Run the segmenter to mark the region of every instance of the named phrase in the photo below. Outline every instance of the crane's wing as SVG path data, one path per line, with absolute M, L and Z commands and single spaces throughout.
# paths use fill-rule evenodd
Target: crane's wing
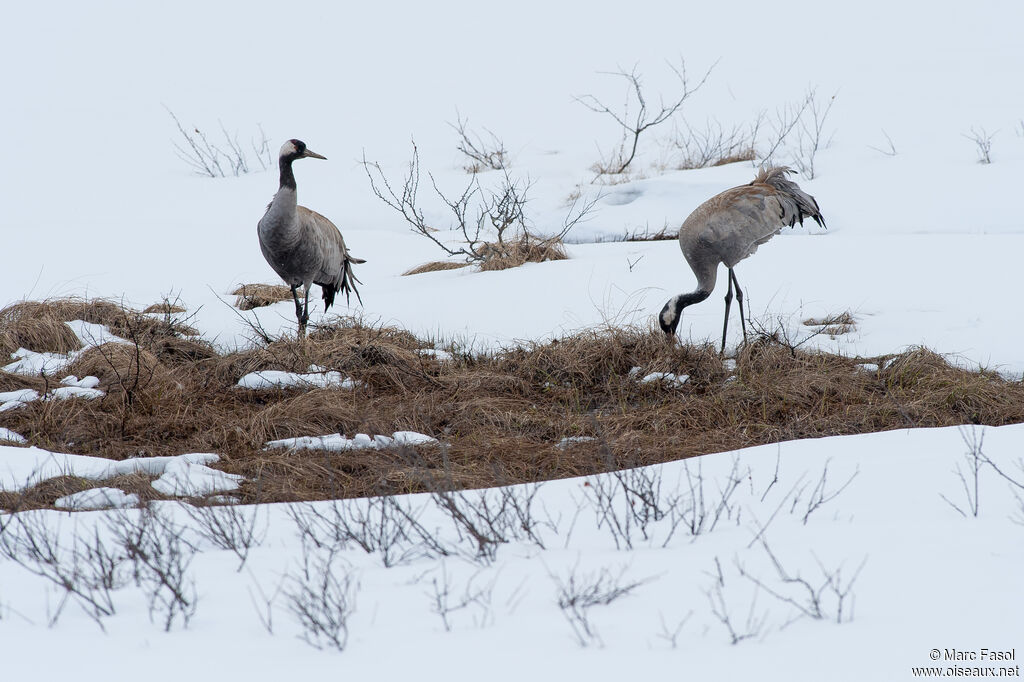
M 352 272 L 352 264 L 365 263 L 364 259 L 355 258 L 350 253 L 338 228 L 328 219 L 322 215 L 303 206 L 298 206 L 296 218 L 302 226 L 304 240 L 312 247 L 310 251 L 316 255 L 313 281 L 324 289 L 324 299 L 328 308 L 333 302 L 335 292 L 340 291 L 345 293 L 347 300 L 350 293 L 355 293 L 361 303 L 361 298 L 355 286 L 359 281 Z

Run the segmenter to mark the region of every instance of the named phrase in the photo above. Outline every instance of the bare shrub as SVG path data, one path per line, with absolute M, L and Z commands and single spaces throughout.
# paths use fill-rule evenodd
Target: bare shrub
M 189 131 L 171 110 L 165 107 L 173 120 L 181 137 L 180 141 L 173 142 L 177 156 L 183 161 L 197 174 L 210 177 L 238 176 L 255 170 L 253 160 L 262 171 L 272 167 L 274 162 L 267 138 L 261 127 L 258 127 L 258 137 L 252 139 L 248 150 L 240 143 L 237 134 L 232 136 L 220 121 L 219 125 L 224 141 L 219 145 L 211 142 L 205 133 L 193 125 Z
M 668 102 L 660 97 L 657 111 L 649 110 L 647 102 L 648 96 L 644 89 L 637 64 L 628 72 L 623 69 L 606 74 L 626 80 L 627 86 L 626 102 L 620 113 L 591 94 L 576 96 L 575 100 L 592 111 L 611 117 L 622 128 L 622 137 L 615 152 L 608 158 L 600 162 L 594 169 L 598 175 L 617 175 L 623 173 L 635 158 L 640 137 L 646 131 L 667 121 L 682 108 L 684 102 L 704 84 L 715 66 L 710 67 L 695 85 L 690 82 L 687 75 L 685 61 L 681 60 L 679 66 L 668 64 L 679 81 L 680 90 Z M 631 106 L 635 108 L 635 114 L 630 113 Z
M 977 150 L 979 163 L 985 165 L 992 163 L 991 155 L 992 141 L 997 131 L 990 133 L 983 127 L 978 129 L 972 127 L 969 132 L 961 135 L 975 144 Z
M 441 618 L 445 631 L 450 632 L 452 628 L 451 615 L 456 612 L 468 609 L 474 610 L 473 619 L 475 627 L 482 628 L 493 623 L 492 598 L 497 576 L 481 584 L 480 578 L 482 574 L 479 570 L 468 578 L 458 593 L 453 587 L 452 578 L 448 572 L 446 562 L 440 561 L 440 576 L 431 577 L 431 589 L 426 593 L 430 599 L 431 611 Z
M 893 141 L 887 132 L 883 128 L 882 133 L 886 140 L 886 147 L 877 147 L 868 145 L 868 148 L 878 152 L 887 156 L 896 156 L 898 153 Z
M 484 129 L 489 139 L 482 138 L 479 134 L 468 130 L 468 119 L 463 119 L 457 113 L 457 122 L 447 124 L 458 134 L 459 138 L 457 149 L 469 159 L 468 164 L 464 167 L 467 172 L 474 174 L 483 170 L 502 170 L 506 168 L 508 163 L 508 154 L 502 141 L 492 131 Z
M 806 617 L 818 620 L 833 620 L 838 624 L 852 620 L 852 589 L 867 560 L 866 556 L 850 577 L 844 581 L 842 573 L 843 565 L 829 569 L 816 557 L 814 557 L 821 576 L 812 582 L 786 569 L 772 550 L 765 538 L 761 536 L 760 543 L 776 572 L 773 581 L 755 575 L 737 560 L 736 565 L 739 574 L 779 601 L 793 607 L 796 613 L 796 617 L 781 627 L 786 628 L 795 618 Z
M 808 179 L 814 179 L 816 175 L 815 163 L 818 152 L 831 145 L 832 133 L 825 134 L 825 127 L 827 119 L 838 93 L 834 94 L 824 104 L 818 101 L 816 89 L 812 88 L 808 92 L 806 100 L 807 104 L 806 111 L 809 115 L 801 118 L 799 127 L 797 131 L 797 150 L 793 157 L 793 163 L 797 170 Z
M 604 646 L 600 636 L 591 619 L 590 611 L 594 606 L 608 605 L 632 592 L 637 588 L 654 580 L 650 578 L 627 582 L 625 578 L 629 566 L 622 566 L 617 573 L 603 567 L 597 572 L 581 572 L 578 561 L 565 576 L 550 574 L 557 587 L 556 597 L 558 605 L 571 627 L 579 645 L 585 647 L 595 644 Z
M 955 473 L 960 481 L 964 495 L 964 507 L 959 506 L 944 495 L 940 493 L 940 497 L 965 518 L 969 512 L 972 517 L 977 517 L 979 512 L 979 475 L 983 465 L 989 462 L 988 458 L 983 454 L 984 430 L 979 430 L 973 425 L 969 427 L 959 427 L 959 432 L 967 450 L 964 454 L 964 463 L 967 470 L 961 469 L 961 463 L 956 464 Z
M 164 631 L 170 631 L 176 621 L 180 621 L 182 627 L 187 628 L 197 609 L 198 594 L 189 569 L 198 549 L 185 539 L 183 526 L 177 524 L 163 507 L 150 503 L 137 510 L 120 510 L 106 517 L 108 528 L 133 566 L 132 575 L 134 582 L 148 595 L 150 619 L 160 617 Z
M 304 543 L 308 541 L 317 549 L 333 551 L 355 545 L 368 554 L 379 553 L 384 567 L 399 565 L 420 557 L 448 556 L 452 551 L 430 530 L 420 522 L 423 507 L 415 507 L 393 496 L 378 496 L 369 498 L 331 503 L 325 507 L 310 505 L 290 505 L 288 511 Z
M 680 157 L 675 164 L 678 169 L 685 170 L 718 166 L 743 161 L 753 161 L 756 157 L 755 145 L 758 133 L 764 119 L 762 112 L 753 123 L 748 126 L 735 125 L 727 129 L 717 120 L 708 120 L 703 129 L 693 127 L 684 120 L 682 130 L 677 128 L 670 142 Z
M 606 529 L 611 535 L 617 549 L 632 549 L 637 538 L 649 543 L 653 540 L 656 526 L 666 525 L 660 546 L 666 546 L 683 520 L 681 507 L 684 503 L 678 490 L 663 491 L 661 467 L 642 467 L 615 471 L 591 478 L 585 489 L 597 516 L 597 527 Z
M 448 228 L 461 235 L 459 243 L 448 243 L 435 236 L 439 229 L 429 223 L 419 202 L 420 166 L 417 146 L 413 142 L 413 154 L 399 191 L 391 184 L 378 163 L 367 161 L 365 155 L 362 162 L 374 194 L 389 207 L 401 214 L 414 232 L 429 239 L 449 256 L 492 270 L 518 266 L 525 262 L 562 259 L 567 256 L 561 246 L 563 237 L 593 210 L 598 198 L 572 203 L 559 230 L 551 236 L 542 237 L 535 234 L 525 211 L 532 182 L 528 179 L 513 179 L 505 166 L 497 186 L 485 188 L 475 173 L 457 197 L 442 192 L 432 175 L 428 173 L 434 191 L 451 213 L 453 224 Z
M 197 525 L 196 529 L 200 537 L 221 549 L 233 552 L 239 561 L 238 569 L 239 573 L 246 563 L 250 550 L 261 545 L 269 529 L 269 521 L 265 512 L 262 528 L 258 529 L 257 525 L 260 508 L 256 505 L 218 504 L 207 503 L 199 506 L 183 505 L 184 509 Z
M 704 591 L 709 602 L 712 614 L 722 625 L 728 633 L 730 644 L 735 645 L 745 640 L 759 638 L 763 635 L 769 615 L 768 611 L 758 611 L 756 591 L 750 599 L 745 618 L 741 621 L 733 615 L 734 611 L 726 598 L 725 592 L 726 586 L 725 578 L 719 559 L 715 557 L 715 573 L 711 574 L 714 580 L 711 586 Z
M 802 507 L 802 523 L 806 525 L 811 515 L 820 508 L 838 497 L 853 481 L 859 473 L 859 468 L 854 471 L 847 480 L 837 487 L 828 490 L 828 472 L 831 458 L 827 458 L 821 475 L 811 490 Z M 798 506 L 802 498 L 806 486 L 800 486 L 795 492 L 792 498 L 791 512 L 800 513 Z
M 302 562 L 299 573 L 289 574 L 284 593 L 287 606 L 302 628 L 301 639 L 317 649 L 333 648 L 343 652 L 348 640 L 348 621 L 355 609 L 356 596 L 359 588 L 358 580 L 350 568 L 337 560 L 336 549 L 321 551 L 304 544 Z
M 64 537 L 59 519 L 43 512 L 19 512 L 0 519 L 0 555 L 48 581 L 63 591 L 60 601 L 50 615 L 50 627 L 56 624 L 69 600 L 73 600 L 105 632 L 103 619 L 116 613 L 112 593 L 128 584 L 126 558 L 117 547 L 104 541 L 97 527 L 92 527 L 88 532 L 80 533 L 77 522 L 69 538 Z
M 750 473 L 740 471 L 738 456 L 734 456 L 729 474 L 724 481 L 716 481 L 717 490 L 713 492 L 707 488 L 703 469 L 703 460 L 698 457 L 695 471 L 691 471 L 690 463 L 684 460 L 683 465 L 688 495 L 679 505 L 677 513 L 681 522 L 692 537 L 713 531 L 722 519 L 739 521 L 740 510 L 730 501 L 740 485 Z

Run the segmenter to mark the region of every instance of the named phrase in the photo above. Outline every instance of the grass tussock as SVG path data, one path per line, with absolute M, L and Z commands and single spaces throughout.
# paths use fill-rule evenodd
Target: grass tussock
M 532 343 L 481 354 L 450 345 L 444 360 L 418 351 L 435 346 L 400 329 L 348 321 L 340 326 L 315 328 L 305 339 L 277 339 L 243 351 L 219 354 L 203 342 L 170 333 L 135 336 L 137 345 L 109 344 L 86 351 L 71 370 L 99 377 L 106 397 L 96 400 L 39 401 L 0 414 L 0 424 L 25 436 L 33 446 L 114 459 L 214 451 L 223 458 L 217 467 L 247 477 L 238 496 L 245 502 L 303 500 L 423 491 L 440 480 L 464 488 L 581 475 L 785 440 L 905 428 L 973 423 L 997 425 L 1024 421 L 1024 386 L 991 372 L 966 370 L 923 348 L 880 358 L 855 358 L 801 349 L 764 334 L 740 350 L 734 368 L 726 367 L 713 346 L 670 344 L 660 331 L 633 329 L 593 330 L 542 343 Z M 341 452 L 265 450 L 268 440 L 333 433 L 388 435 L 404 429 L 435 436 L 443 445 Z M 244 373 L 261 370 L 308 371 L 310 364 L 337 371 L 359 382 L 355 389 L 240 389 L 235 385 Z M 683 386 L 637 380 L 654 371 L 690 375 Z M 10 378 L 0 371 L 0 385 L 38 387 L 39 378 Z M 46 488 L 35 497 L 41 507 L 60 496 Z M 581 436 L 593 438 L 566 446 L 562 439 Z M 860 366 L 867 361 L 881 368 L 875 373 Z
M 449 261 L 433 261 L 412 268 L 402 273 L 402 276 L 407 276 L 462 268 L 470 265 L 468 263 Z
M 258 284 L 243 284 L 230 293 L 236 296 L 235 306 L 243 311 L 271 305 L 278 302 L 292 300 L 291 290 L 288 286 L 282 285 Z
M 542 262 L 556 260 L 564 260 L 568 258 L 564 244 L 560 238 L 541 239 L 528 234 L 524 234 L 518 239 L 505 242 L 493 242 L 485 244 L 477 249 L 484 258 L 480 266 L 480 271 L 493 271 L 517 267 L 528 262 Z
M 78 320 L 106 326 L 115 334 L 146 346 L 159 339 L 195 336 L 196 331 L 184 323 L 169 318 L 158 319 L 126 307 L 119 303 L 101 299 L 62 298 L 43 301 L 28 301 L 17 303 L 0 310 L 0 354 L 6 357 L 20 347 L 39 352 L 65 353 L 82 349 L 82 343 L 65 322 Z

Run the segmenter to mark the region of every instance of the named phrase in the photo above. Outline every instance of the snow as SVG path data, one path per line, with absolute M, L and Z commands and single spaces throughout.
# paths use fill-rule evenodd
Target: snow
M 646 375 L 640 379 L 640 383 L 652 383 L 657 382 L 677 386 L 682 386 L 689 379 L 689 375 L 684 374 L 680 375 L 667 372 L 655 372 Z
M 375 670 L 401 640 L 404 655 L 388 657 L 389 676 L 413 677 L 425 670 L 445 670 L 445 676 L 463 680 L 489 665 L 488 676 L 502 681 L 545 676 L 571 670 L 590 679 L 621 679 L 623 675 L 682 670 L 702 679 L 752 679 L 769 666 L 796 680 L 835 679 L 910 679 L 910 666 L 927 666 L 930 648 L 1012 649 L 1024 633 L 1020 614 L 1006 606 L 1017 592 L 1024 551 L 1015 520 L 1022 510 L 1008 483 L 986 465 L 979 480 L 979 515 L 960 516 L 941 496 L 965 506 L 964 492 L 954 471 L 965 455 L 964 435 L 956 427 L 895 431 L 766 445 L 637 471 L 661 472 L 662 496 L 683 495 L 682 510 L 699 499 L 691 487 L 701 485 L 709 517 L 732 480 L 739 481 L 718 524 L 694 535 L 663 520 L 649 524 L 647 541 L 634 529 L 631 550 L 617 547 L 607 525 L 599 524 L 594 494 L 605 476 L 546 482 L 536 492 L 533 511 L 553 524 L 536 529 L 546 549 L 524 540 L 500 546 L 493 562 L 470 560 L 474 547 L 424 495 L 397 497 L 456 555 L 434 558 L 415 551 L 388 569 L 380 553 L 368 554 L 352 545 L 334 557 L 335 576 L 354 575 L 359 587 L 345 652 L 316 651 L 298 639 L 301 630 L 280 594 L 271 601 L 273 635 L 259 626 L 260 590 L 270 598 L 285 575 L 301 575 L 302 543 L 285 504 L 263 507 L 267 538 L 253 548 L 241 574 L 237 556 L 204 540 L 196 520 L 175 506 L 165 507 L 200 551 L 189 570 L 200 596 L 192 626 L 166 634 L 146 616 L 145 595 L 131 584 L 112 593 L 118 613 L 104 620 L 106 635 L 80 610 L 67 608 L 54 628 L 47 627 L 45 604 L 57 595 L 45 581 L 11 562 L 0 564 L 0 635 L 5 643 L 5 669 L 13 674 L 29 668 L 70 675 L 86 650 L 123 661 L 162 660 L 149 674 L 159 681 L 179 679 L 201 661 L 231 660 L 234 674 L 269 680 L 280 673 L 274 661 L 301 659 L 309 674 L 327 674 L 341 664 L 351 671 Z M 602 573 L 638 586 L 627 595 L 587 613 L 596 638 L 582 648 L 557 603 L 558 586 L 572 578 L 583 584 Z M 786 573 L 819 584 L 825 571 L 845 590 L 843 624 L 834 623 L 839 600 L 826 591 L 821 601 L 826 618 L 801 617 L 787 598 L 803 605 L 801 588 L 783 582 L 770 557 L 774 556 Z M 1024 424 L 983 430 L 984 454 L 1005 471 L 1015 473 Z M 758 621 L 757 636 L 734 647 L 710 600 L 722 572 L 721 597 L 735 627 L 746 633 L 751 608 Z M 433 608 L 435 590 L 447 584 L 452 605 L 470 593 L 480 598 L 448 613 L 450 631 Z M 81 514 L 63 522 L 88 528 L 94 517 Z M 41 647 L 61 649 L 60 657 L 39 657 Z M 340 505 L 366 509 L 366 501 L 352 500 Z M 777 598 L 755 585 L 754 578 L 781 595 Z M 852 644 L 872 655 L 848 656 Z M 330 514 L 328 502 L 305 505 Z M 619 511 L 630 503 L 618 494 Z
M 4 442 L 20 444 L 26 443 L 27 441 L 23 436 L 5 427 L 0 427 L 0 442 Z
M 286 449 L 290 450 L 313 449 L 332 451 L 340 451 L 356 449 L 382 449 L 394 447 L 398 445 L 418 445 L 438 442 L 433 437 L 415 432 L 409 431 L 398 431 L 391 436 L 377 435 L 370 436 L 363 433 L 358 433 L 350 439 L 341 434 L 332 434 L 320 436 L 307 436 L 288 438 L 266 442 L 266 447 L 272 449 Z
M 605 72 L 638 64 L 652 105 L 679 85 L 667 62 L 685 57 L 692 82 L 716 64 L 704 87 L 688 100 L 675 126 L 748 126 L 764 111 L 767 121 L 814 85 L 823 99 L 836 93 L 815 178 L 795 178 L 820 203 L 829 227 L 788 228 L 735 268 L 751 317 L 798 340 L 815 332 L 800 321 L 849 311 L 858 322 L 850 333 L 812 337 L 805 346 L 871 358 L 923 345 L 965 365 L 984 366 L 1016 380 L 1024 373 L 1015 279 L 1024 242 L 1017 192 L 1024 169 L 1024 90 L 1012 86 L 1024 68 L 1021 3 L 941 3 L 925 12 L 912 3 L 670 3 L 636 0 L 624 16 L 622 3 L 521 1 L 511 13 L 460 2 L 337 5 L 291 2 L 286 19 L 268 2 L 99 6 L 61 1 L 12 4 L 4 25 L 46 29 L 8 31 L 0 46 L 10 100 L 0 112 L 10 154 L 0 173 L 5 195 L 0 305 L 64 296 L 102 297 L 140 308 L 169 296 L 187 305 L 190 323 L 225 350 L 245 345 L 254 323 L 274 334 L 295 332 L 292 302 L 237 312 L 226 294 L 240 283 L 278 282 L 256 245 L 255 226 L 278 182 L 275 168 L 216 180 L 194 176 L 175 154 L 176 129 L 164 106 L 219 141 L 220 123 L 246 147 L 261 125 L 272 148 L 296 136 L 332 160 L 295 164 L 301 202 L 337 223 L 356 257 L 364 305 L 311 301 L 311 325 L 353 315 L 464 348 L 493 349 L 608 324 L 649 326 L 666 299 L 695 286 L 675 242 L 609 242 L 623 233 L 673 229 L 707 197 L 753 178 L 750 163 L 677 171 L 669 125 L 644 132 L 633 174 L 616 185 L 595 184 L 591 165 L 620 142 L 615 123 L 572 100 L 589 92 L 613 105 L 624 100 L 623 82 Z M 546 482 L 536 500 L 559 526 L 542 549 L 523 541 L 502 546 L 493 565 L 418 557 L 392 569 L 350 547 L 337 558 L 361 585 L 346 652 L 318 651 L 305 644 L 276 587 L 299 570 L 302 545 L 283 504 L 262 509 L 270 533 L 239 574 L 232 554 L 204 542 L 190 570 L 201 596 L 192 626 L 166 635 L 149 617 L 148 599 L 134 585 L 118 590 L 106 633 L 70 605 L 53 628 L 47 624 L 62 595 L 12 561 L 0 562 L 0 637 L 4 677 L 82 677 L 82 661 L 111 661 L 160 681 L 217 675 L 256 680 L 292 675 L 373 675 L 391 678 L 588 679 L 911 679 L 910 667 L 931 665 L 929 649 L 1023 648 L 1024 620 L 1015 608 L 1024 556 L 1019 505 L 1006 481 L 983 466 L 979 515 L 964 518 L 940 497 L 966 504 L 956 469 L 966 447 L 957 429 L 924 429 L 785 443 L 661 466 L 667 487 L 687 495 L 697 465 L 716 496 L 736 461 L 744 475 L 728 519 L 710 532 L 618 550 L 591 506 L 597 478 Z M 570 194 L 603 195 L 593 216 L 569 233 L 569 259 L 491 273 L 468 268 L 403 277 L 404 270 L 443 256 L 371 194 L 359 159 L 364 154 L 399 183 L 415 138 L 423 171 L 456 198 L 468 180 L 449 122 L 460 114 L 504 139 L 515 177 L 532 179 L 528 217 L 540 233 L 559 229 Z M 96 482 L 138 470 L 171 496 L 234 491 L 241 481 L 213 469 L 214 453 L 114 461 L 0 444 L 0 490 L 11 491 L 69 472 Z M 768 581 L 775 571 L 756 534 L 767 523 L 769 546 L 786 569 L 809 580 L 841 564 L 845 580 L 859 567 L 848 624 L 793 617 L 792 608 L 738 573 L 741 566 Z M 591 612 L 603 646 L 580 647 L 556 602 L 555 576 L 565 581 L 575 566 L 581 575 L 609 571 L 643 583 L 627 596 Z M 685 341 L 720 343 L 724 276 L 711 298 L 684 311 L 679 333 Z M 473 586 L 495 584 L 488 613 L 477 599 L 451 614 L 450 633 L 431 609 L 432 582 L 448 576 L 454 602 Z M 308 373 L 256 373 L 239 385 L 353 388 L 338 373 L 312 370 Z M 1 371 L 59 377 L 76 356 L 19 349 Z M 985 428 L 985 452 L 1011 474 L 1024 447 L 1024 428 Z M 709 602 L 721 564 L 724 600 L 738 627 L 765 615 L 762 634 L 733 646 Z M 806 520 L 789 509 L 806 504 L 828 461 L 830 482 L 851 484 Z M 39 512 L 67 534 L 110 517 L 109 512 Z M 451 211 L 423 185 L 422 208 L 444 241 Z M 68 322 L 85 346 L 120 340 L 98 324 Z M 251 594 L 275 594 L 273 636 L 260 626 Z M 994 131 L 991 165 L 978 164 L 970 128 Z M 389 436 L 310 436 L 310 442 L 378 446 Z M 27 389 L 0 393 L 0 416 L 41 396 Z M 731 354 L 743 337 L 734 315 L 726 344 Z M 86 677 L 118 676 L 114 666 L 99 664 Z M 54 390 L 82 396 L 87 378 Z M 166 506 L 183 523 L 192 523 L 173 501 Z M 898 152 L 883 153 L 888 135 Z M 430 505 L 422 495 L 402 503 Z
M 131 507 L 138 506 L 140 501 L 138 496 L 134 494 L 127 494 L 118 488 L 100 487 L 86 490 L 59 498 L 54 502 L 54 506 L 61 509 L 76 510 L 88 510 Z
M 215 470 L 206 465 L 220 460 L 219 455 L 212 453 L 190 453 L 174 456 L 135 458 L 118 461 L 88 456 L 53 452 L 36 447 L 22 448 L 0 445 L 0 491 L 17 491 L 58 476 L 73 476 L 93 480 L 103 480 L 126 474 L 140 473 L 160 477 L 152 484 L 158 491 L 170 495 L 203 495 L 216 491 L 229 491 L 237 489 L 240 477 Z
M 255 389 L 278 388 L 329 388 L 352 389 L 358 384 L 350 378 L 344 378 L 338 371 L 312 371 L 308 373 L 298 373 L 275 370 L 265 370 L 247 374 L 239 379 L 238 386 L 244 388 Z

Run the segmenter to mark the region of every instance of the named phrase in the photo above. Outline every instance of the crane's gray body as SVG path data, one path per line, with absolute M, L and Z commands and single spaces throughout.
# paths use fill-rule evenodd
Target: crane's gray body
M 258 225 L 259 242 L 264 257 L 279 276 L 291 287 L 303 286 L 307 289 L 313 284 L 319 284 L 324 290 L 325 300 L 334 298 L 334 292 L 341 291 L 348 295 L 350 289 L 355 292 L 350 264 L 363 261 L 352 258 L 337 227 L 325 217 L 305 207 L 297 205 L 296 190 L 283 186 L 277 193 Z
M 362 302 L 355 284 L 359 281 L 352 272 L 352 265 L 366 261 L 351 256 L 337 227 L 326 217 L 297 204 L 297 189 L 291 163 L 298 158 L 325 158 L 307 149 L 305 144 L 298 140 L 289 140 L 282 146 L 279 159 L 280 175 L 280 187 L 257 226 L 260 248 L 265 258 L 277 274 L 290 286 L 295 303 L 300 335 L 304 333 L 308 315 L 309 290 L 314 283 L 321 286 L 326 309 L 333 305 L 336 292 L 343 292 L 348 302 L 351 292 Z M 299 286 L 304 287 L 305 305 L 300 304 L 297 292 Z
M 662 329 L 674 335 L 683 308 L 708 297 L 716 285 L 718 265 L 722 263 L 728 268 L 730 280 L 726 301 L 726 319 L 723 331 L 723 350 L 732 288 L 735 283 L 743 317 L 741 292 L 733 270 L 736 264 L 755 253 L 758 247 L 780 232 L 783 226 L 791 226 L 809 216 L 824 227 L 824 220 L 814 198 L 804 192 L 785 176 L 792 170 L 785 167 L 768 167 L 762 169 L 750 184 L 729 189 L 711 198 L 699 206 L 687 217 L 679 231 L 679 245 L 686 260 L 697 280 L 697 289 L 691 293 L 678 295 L 669 300 L 659 316 Z

